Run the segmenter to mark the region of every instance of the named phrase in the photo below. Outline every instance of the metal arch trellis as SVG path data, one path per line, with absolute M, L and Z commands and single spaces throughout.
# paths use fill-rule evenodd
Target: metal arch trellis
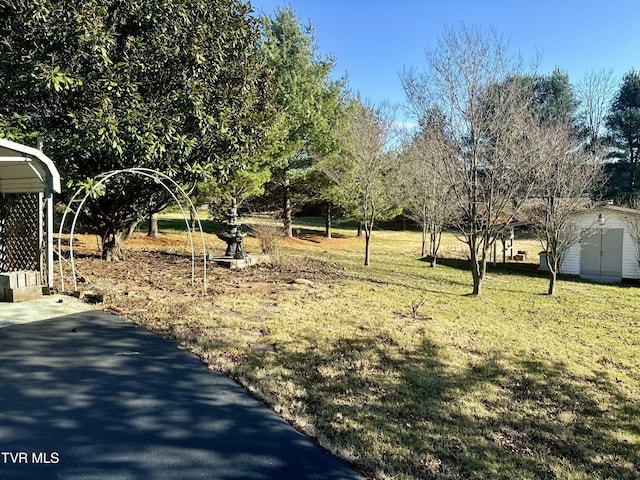
M 195 277 L 195 252 L 191 228 L 188 221 L 182 204 L 171 189 L 159 178 L 169 181 L 187 201 L 191 209 L 195 210 L 195 207 L 191 200 L 184 190 L 172 179 L 163 173 L 152 169 L 142 168 L 129 168 L 106 172 L 97 176 L 98 181 L 87 192 L 79 203 L 74 216 L 69 237 L 70 259 L 74 284 L 74 290 L 77 290 L 77 278 L 73 253 L 73 236 L 78 216 L 90 194 L 99 186 L 107 182 L 111 177 L 121 174 L 137 174 L 151 179 L 161 184 L 177 203 L 184 218 L 187 229 L 191 251 L 192 267 L 192 272 L 191 281 L 194 285 Z M 58 239 L 58 250 L 61 284 L 61 288 L 63 292 L 65 291 L 62 258 L 61 251 L 61 242 L 65 223 L 68 212 L 72 211 L 71 206 L 78 201 L 79 196 L 85 188 L 80 186 L 70 201 L 64 212 L 60 225 Z M 196 219 L 198 226 L 202 242 L 203 256 L 203 274 L 204 292 L 207 287 L 206 248 L 204 235 L 201 223 L 196 215 Z

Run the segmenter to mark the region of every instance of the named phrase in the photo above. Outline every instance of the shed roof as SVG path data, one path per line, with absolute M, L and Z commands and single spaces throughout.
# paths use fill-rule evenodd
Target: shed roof
M 54 164 L 44 153 L 37 149 L 3 139 L 0 139 L 0 193 L 19 193 L 42 192 L 47 194 L 61 191 L 60 176 Z
M 631 208 L 613 205 L 605 205 L 607 206 L 599 207 L 601 210 L 605 210 L 613 212 L 616 212 L 624 214 L 636 215 L 640 215 L 640 210 Z M 596 210 L 598 209 L 597 207 Z
M 585 209 L 574 213 L 575 216 L 591 215 L 595 212 L 615 213 L 626 216 L 631 215 L 636 216 L 640 216 L 640 210 L 631 208 L 609 204 L 607 205 L 601 205 L 593 207 L 589 209 L 585 208 Z

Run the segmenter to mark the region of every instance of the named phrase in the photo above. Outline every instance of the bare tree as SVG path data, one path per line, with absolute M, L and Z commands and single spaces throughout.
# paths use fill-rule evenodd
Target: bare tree
M 566 122 L 554 122 L 544 125 L 540 130 L 542 136 L 539 141 L 542 146 L 540 153 L 543 160 L 539 165 L 541 172 L 536 187 L 535 194 L 525 210 L 528 218 L 535 228 L 545 253 L 549 276 L 548 294 L 552 296 L 556 292 L 557 275 L 560 267 L 570 247 L 580 239 L 581 228 L 575 213 L 590 207 L 590 193 L 601 185 L 603 174 L 603 164 L 593 155 L 580 148 L 570 125 Z
M 422 243 L 421 254 L 424 258 L 427 254 L 427 236 L 428 238 L 428 252 L 431 268 L 436 265 L 443 228 L 451 221 L 453 210 L 450 200 L 451 189 L 445 175 L 445 163 L 448 153 L 447 149 L 448 145 L 442 127 L 442 115 L 438 112 L 433 112 L 428 119 L 422 122 L 421 129 L 402 153 L 404 161 L 401 165 L 399 178 L 404 196 L 406 214 L 420 226 L 422 231 Z
M 578 114 L 578 121 L 588 149 L 594 154 L 598 154 L 605 134 L 606 121 L 617 89 L 617 83 L 613 75 L 613 70 L 600 69 L 587 72 L 575 88 L 577 99 L 579 103 Z
M 358 100 L 354 100 L 351 111 L 352 115 L 344 139 L 344 150 L 341 155 L 322 160 L 318 165 L 329 179 L 339 187 L 340 196 L 335 200 L 348 211 L 356 211 L 365 234 L 365 256 L 364 265 L 370 265 L 370 241 L 375 221 L 384 218 L 392 213 L 396 205 L 396 201 L 391 185 L 396 163 L 394 159 L 395 154 L 389 150 L 393 132 L 393 109 L 385 104 L 378 106 L 368 105 Z
M 491 246 L 514 218 L 530 194 L 535 181 L 539 156 L 535 132 L 539 124 L 531 107 L 532 89 L 520 73 L 517 59 L 509 57 L 501 39 L 493 32 L 486 33 L 476 28 L 463 27 L 459 30 L 447 30 L 435 50 L 427 53 L 428 69 L 421 74 L 409 70 L 401 76 L 409 101 L 420 119 L 431 109 L 438 108 L 443 112 L 447 136 L 454 147 L 448 155 L 445 174 L 453 191 L 451 198 L 457 208 L 457 226 L 469 250 L 474 294 L 480 296 Z

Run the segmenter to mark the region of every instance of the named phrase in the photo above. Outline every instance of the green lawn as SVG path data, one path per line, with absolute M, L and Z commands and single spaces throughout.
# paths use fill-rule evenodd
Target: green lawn
M 321 221 L 305 219 L 296 225 L 301 237 L 283 244 L 281 262 L 322 263 L 330 271 L 311 286 L 288 288 L 238 289 L 232 296 L 212 293 L 211 302 L 180 312 L 181 321 L 197 325 L 200 333 L 185 340 L 215 368 L 232 376 L 302 430 L 317 438 L 319 443 L 352 462 L 366 474 L 377 478 L 544 479 L 640 478 L 640 291 L 637 286 L 596 284 L 574 280 L 561 280 L 556 297 L 545 296 L 548 280 L 533 269 L 521 271 L 497 267 L 488 273 L 481 298 L 471 297 L 471 276 L 463 261 L 450 258 L 433 269 L 419 259 L 421 233 L 379 229 L 373 233 L 371 266 L 363 267 L 364 240 L 356 238 L 352 227 L 334 229 L 335 240 L 323 240 Z M 252 348 L 246 330 L 260 328 L 260 343 L 275 346 L 274 351 Z M 443 250 L 463 253 L 457 240 L 448 234 Z M 535 243 L 528 238 L 515 246 L 537 252 Z M 411 317 L 411 303 L 423 299 L 417 318 Z M 167 313 L 165 322 L 176 318 L 176 309 Z M 255 249 L 255 241 L 248 238 L 248 250 Z

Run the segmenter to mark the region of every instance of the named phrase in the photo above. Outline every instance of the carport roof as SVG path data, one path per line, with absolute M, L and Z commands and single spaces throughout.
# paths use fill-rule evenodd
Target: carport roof
M 19 193 L 42 192 L 48 194 L 61 191 L 59 174 L 54 164 L 44 153 L 37 149 L 3 139 L 0 139 L 0 193 Z

